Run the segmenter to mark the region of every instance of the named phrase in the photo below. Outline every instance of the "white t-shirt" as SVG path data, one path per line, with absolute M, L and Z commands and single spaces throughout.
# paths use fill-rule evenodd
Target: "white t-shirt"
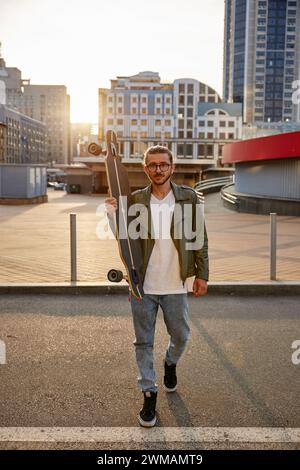
M 181 294 L 187 292 L 187 285 L 181 280 L 180 273 L 180 269 L 178 253 L 170 234 L 171 222 L 174 209 L 175 201 L 174 195 L 172 189 L 161 201 L 152 194 L 150 199 L 152 221 L 155 238 L 155 243 L 150 257 L 145 276 L 144 285 L 144 293 L 149 294 L 163 295 L 170 294 Z

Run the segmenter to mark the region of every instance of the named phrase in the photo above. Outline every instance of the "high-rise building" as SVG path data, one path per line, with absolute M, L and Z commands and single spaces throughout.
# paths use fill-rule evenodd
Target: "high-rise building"
M 223 86 L 223 98 L 229 102 L 243 103 L 243 118 L 246 123 L 260 122 L 299 121 L 299 104 L 293 102 L 292 96 L 296 85 L 296 81 L 300 79 L 300 0 L 225 0 L 224 45 Z
M 70 112 L 69 99 L 65 85 L 38 85 L 24 84 L 20 108 L 21 112 L 37 120 L 45 122 L 47 130 L 46 147 L 46 158 L 48 162 L 63 163 L 70 163 Z
M 193 160 L 204 165 L 218 165 L 224 144 L 241 138 L 242 121 L 240 104 L 222 103 L 220 97 L 216 91 L 206 84 L 193 79 L 178 79 L 171 83 L 161 83 L 158 73 L 146 71 L 130 77 L 119 77 L 111 81 L 111 89 L 99 89 L 99 142 L 103 141 L 106 130 L 111 129 L 116 131 L 120 145 L 120 153 L 124 159 L 140 158 L 147 147 L 151 145 L 163 144 L 169 147 L 180 161 L 186 162 Z
M 70 99 L 65 85 L 36 85 L 30 84 L 30 80 L 24 80 L 20 70 L 14 67 L 7 67 L 5 62 L 1 55 L 1 42 L 0 45 L 0 98 L 5 89 L 5 99 L 1 102 L 9 108 L 24 114 L 35 120 L 40 121 L 46 125 L 46 140 L 45 151 L 46 161 L 65 164 L 70 163 L 71 146 L 70 125 Z

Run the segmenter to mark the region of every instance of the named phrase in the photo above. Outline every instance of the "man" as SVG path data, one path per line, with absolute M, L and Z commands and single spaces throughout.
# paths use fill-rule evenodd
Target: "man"
M 179 222 L 185 219 L 185 209 L 190 206 L 192 215 L 190 219 L 186 218 L 188 230 L 195 227 L 200 202 L 195 191 L 189 187 L 177 185 L 170 180 L 175 168 L 172 154 L 168 148 L 163 146 L 155 146 L 147 149 L 144 155 L 144 170 L 151 183 L 148 187 L 133 193 L 133 202 L 144 206 L 150 213 L 150 218 L 153 231 L 151 236 L 141 238 L 143 260 L 141 274 L 145 294 L 141 301 L 131 295 L 131 304 L 135 334 L 135 339 L 134 343 L 137 363 L 140 375 L 138 381 L 144 396 L 144 403 L 138 417 L 141 426 L 151 427 L 156 424 L 156 408 L 157 392 L 156 375 L 154 367 L 153 350 L 156 319 L 158 308 L 162 308 L 164 320 L 170 339 L 164 360 L 164 387 L 167 392 L 174 392 L 177 387 L 176 366 L 185 348 L 189 336 L 187 290 L 187 278 L 196 275 L 193 284 L 193 292 L 196 297 L 206 294 L 209 269 L 208 264 L 208 245 L 205 224 L 202 212 L 202 243 L 193 249 L 189 248 L 184 229 L 180 238 L 175 236 L 175 232 L 178 227 L 178 220 L 174 220 L 178 208 L 181 215 Z M 115 198 L 110 197 L 105 200 L 109 215 L 117 208 L 117 202 Z M 159 214 L 164 214 L 162 219 Z M 163 207 L 164 211 L 159 210 Z

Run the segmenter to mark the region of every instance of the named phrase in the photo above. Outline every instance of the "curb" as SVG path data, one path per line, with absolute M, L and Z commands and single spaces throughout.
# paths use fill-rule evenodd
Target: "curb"
M 105 282 L 94 283 L 82 282 L 63 282 L 61 283 L 0 283 L 0 295 L 23 295 L 27 294 L 32 295 L 46 294 L 53 295 L 128 295 L 128 286 L 124 283 L 117 284 Z M 300 295 L 300 281 L 264 281 L 250 282 L 244 281 L 228 282 L 216 281 L 208 283 L 208 294 L 213 295 L 247 295 L 251 296 L 260 295 Z

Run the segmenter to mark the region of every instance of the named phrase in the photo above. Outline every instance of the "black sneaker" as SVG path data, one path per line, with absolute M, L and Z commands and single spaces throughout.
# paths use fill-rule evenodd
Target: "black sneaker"
M 157 393 L 155 392 L 143 392 L 144 396 L 144 402 L 143 407 L 140 412 L 138 416 L 138 419 L 141 426 L 148 427 L 153 427 L 156 423 L 156 412 L 155 414 L 156 405 Z
M 167 392 L 173 392 L 176 390 L 177 386 L 176 366 L 176 364 L 168 365 L 165 360 L 164 363 L 164 367 L 165 371 L 164 380 L 164 387 Z

